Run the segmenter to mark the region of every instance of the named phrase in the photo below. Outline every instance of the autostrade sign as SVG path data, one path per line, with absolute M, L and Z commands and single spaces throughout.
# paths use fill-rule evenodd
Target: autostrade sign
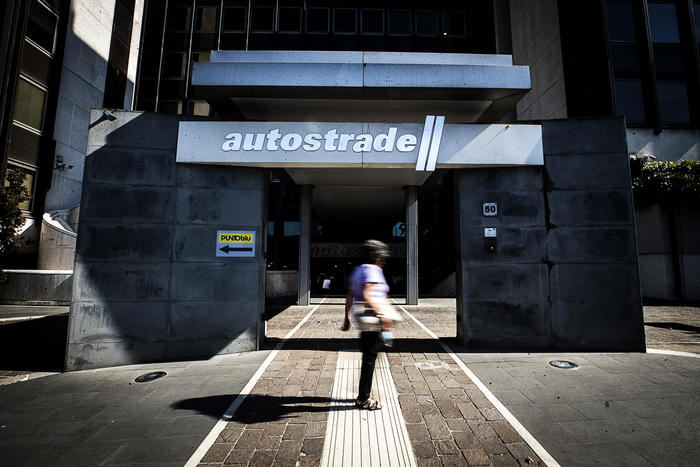
M 305 122 L 180 122 L 177 149 L 177 162 L 188 163 L 270 167 L 409 167 L 419 171 L 432 171 L 439 167 L 543 165 L 542 133 L 540 125 L 479 124 L 446 124 L 443 116 L 427 116 L 423 124 L 399 123 Z

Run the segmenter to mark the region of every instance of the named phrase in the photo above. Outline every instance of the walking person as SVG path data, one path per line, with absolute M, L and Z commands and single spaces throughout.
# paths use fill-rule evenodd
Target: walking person
M 386 299 L 389 289 L 382 270 L 389 253 L 388 246 L 383 242 L 375 240 L 367 240 L 363 245 L 368 263 L 358 266 L 353 272 L 349 280 L 345 309 L 345 320 L 342 330 L 349 330 L 351 318 L 360 330 L 360 346 L 362 353 L 362 364 L 356 406 L 367 410 L 377 410 L 382 408 L 382 404 L 370 397 L 374 369 L 377 355 L 382 346 L 388 343 L 390 346 L 392 320 L 386 316 Z

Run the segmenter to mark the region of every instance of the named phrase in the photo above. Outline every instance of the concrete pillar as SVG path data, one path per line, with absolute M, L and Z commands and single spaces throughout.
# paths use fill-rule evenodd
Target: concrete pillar
M 309 185 L 300 186 L 300 226 L 299 249 L 298 284 L 298 305 L 309 305 L 310 301 L 310 244 L 311 222 L 311 193 L 312 187 Z
M 417 188 L 409 185 L 406 189 L 406 259 L 407 263 L 406 276 L 406 304 L 411 305 L 418 305 L 418 209 Z

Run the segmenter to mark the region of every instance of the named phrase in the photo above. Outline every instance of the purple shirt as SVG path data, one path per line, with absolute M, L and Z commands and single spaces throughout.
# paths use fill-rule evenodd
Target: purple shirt
M 349 289 L 355 303 L 356 302 L 364 302 L 365 300 L 363 293 L 365 283 L 377 284 L 379 286 L 373 288 L 373 293 L 375 297 L 385 299 L 389 291 L 389 287 L 386 281 L 382 270 L 379 266 L 371 264 L 364 264 L 354 269 L 349 280 Z

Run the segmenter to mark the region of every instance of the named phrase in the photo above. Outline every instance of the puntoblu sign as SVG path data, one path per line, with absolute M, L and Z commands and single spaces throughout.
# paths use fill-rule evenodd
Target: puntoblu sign
M 184 163 L 216 164 L 261 167 L 397 167 L 414 168 L 419 171 L 432 171 L 439 167 L 543 165 L 542 134 L 540 125 L 480 124 L 446 124 L 444 116 L 427 116 L 423 124 L 290 122 L 180 122 L 178 135 L 177 162 Z

